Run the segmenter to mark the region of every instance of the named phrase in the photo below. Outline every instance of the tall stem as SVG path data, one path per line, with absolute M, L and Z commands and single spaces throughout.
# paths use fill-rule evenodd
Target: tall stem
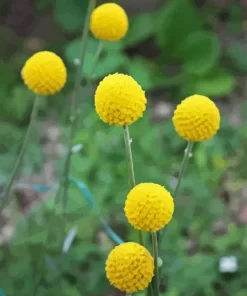
M 153 255 L 154 259 L 155 273 L 152 283 L 153 283 L 153 286 L 154 296 L 159 296 L 159 275 L 158 258 L 158 247 L 157 236 L 156 232 L 152 232 L 151 237 L 152 235 L 152 239 Z
M 188 143 L 184 156 L 181 166 L 179 174 L 177 183 L 173 194 L 173 196 L 174 200 L 177 196 L 181 183 L 182 180 L 184 176 L 185 172 L 187 168 L 188 163 L 193 146 L 194 143 L 192 142 L 188 142 Z
M 65 209 L 67 202 L 67 196 L 69 184 L 69 172 L 71 164 L 71 160 L 73 143 L 73 139 L 76 131 L 78 115 L 77 109 L 78 105 L 78 100 L 83 73 L 82 71 L 84 63 L 86 51 L 86 47 L 89 33 L 89 25 L 91 14 L 96 5 L 96 0 L 90 0 L 89 3 L 86 17 L 82 33 L 81 42 L 81 51 L 79 57 L 79 61 L 77 65 L 76 72 L 75 82 L 73 95 L 73 99 L 71 104 L 70 117 L 70 131 L 69 138 L 68 151 L 65 159 L 65 163 L 63 171 L 62 181 L 63 191 L 63 199 L 62 197 L 64 207 Z
M 132 189 L 135 185 L 135 177 L 133 160 L 132 153 L 131 145 L 131 141 L 130 137 L 129 130 L 128 126 L 124 126 L 124 138 L 126 154 L 127 162 L 128 166 L 129 178 L 130 188 Z M 141 231 L 138 231 L 139 237 L 139 241 L 141 245 L 145 245 L 144 244 L 143 236 Z
M 182 180 L 184 176 L 188 163 L 193 146 L 194 143 L 192 142 L 188 142 L 187 147 L 185 151 L 184 155 L 180 169 L 180 170 L 177 183 L 175 189 L 174 188 L 173 198 L 175 199 L 177 197 L 181 183 Z M 159 246 L 161 246 L 161 243 L 163 239 L 164 235 L 164 229 L 161 233 L 159 241 Z
M 19 170 L 22 163 L 23 158 L 27 148 L 34 123 L 35 123 L 37 116 L 39 103 L 39 99 L 40 99 L 38 95 L 36 95 L 33 105 L 29 124 L 24 138 L 20 152 L 14 166 L 10 179 L 3 194 L 2 200 L 0 206 L 0 214 L 7 203 L 8 202 L 12 186 L 14 182 Z

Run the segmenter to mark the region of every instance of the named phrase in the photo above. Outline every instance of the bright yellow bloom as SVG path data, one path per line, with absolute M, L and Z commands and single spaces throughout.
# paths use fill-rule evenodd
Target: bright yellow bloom
M 123 38 L 126 34 L 128 30 L 128 17 L 126 13 L 122 7 L 115 3 L 106 3 L 97 7 L 93 12 L 91 16 L 90 25 L 90 29 L 95 38 L 106 41 L 118 41 Z
M 199 95 L 193 95 L 183 100 L 177 107 L 174 113 L 173 122 L 176 132 L 187 141 L 196 142 L 200 142 L 208 139 L 214 136 L 217 132 L 220 127 L 220 113 L 217 107 L 214 102 L 207 97 Z
M 30 90 L 39 95 L 50 95 L 54 94 L 62 89 L 66 82 L 67 78 L 67 73 L 66 68 L 61 58 L 52 52 L 46 51 L 42 51 L 35 54 L 28 59 L 22 69 L 21 74 L 25 84 Z
M 132 242 L 128 242 L 120 245 L 114 248 L 110 253 L 106 262 L 106 275 L 111 284 L 112 285 L 121 291 L 131 293 L 144 290 L 148 286 L 152 279 L 154 272 L 154 261 L 148 250 L 142 246 L 136 243 Z
M 139 84 L 130 76 L 123 74 L 116 73 L 107 76 L 101 81 L 96 90 L 95 95 L 95 103 L 96 111 L 100 118 L 106 123 L 117 126 L 130 125 L 138 119 L 143 116 L 143 112 L 146 110 L 146 106 L 147 100 L 144 92 Z
M 135 186 L 129 193 L 126 200 L 125 205 L 124 211 L 129 223 L 136 229 L 139 230 L 154 232 L 159 230 L 169 223 L 173 215 L 174 211 L 174 202 L 172 197 L 168 191 L 162 186 L 158 184 L 150 183 L 142 183 Z

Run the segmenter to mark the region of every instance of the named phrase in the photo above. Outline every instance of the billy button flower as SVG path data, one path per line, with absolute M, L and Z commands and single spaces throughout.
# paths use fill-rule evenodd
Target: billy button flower
M 150 183 L 140 183 L 133 188 L 128 194 L 126 199 L 124 211 L 129 223 L 136 229 L 144 231 L 155 232 L 159 230 L 169 223 L 173 215 L 174 211 L 174 202 L 172 197 L 168 191 L 162 186 L 158 184 Z
M 22 77 L 26 86 L 37 95 L 52 95 L 61 90 L 64 86 L 66 82 L 67 78 L 67 73 L 66 68 L 62 60 L 59 56 L 52 52 L 46 51 L 42 51 L 37 53 L 36 53 L 28 59 L 22 69 L 21 74 Z
M 95 38 L 104 41 L 118 41 L 123 38 L 126 34 L 128 30 L 128 17 L 126 13 L 122 7 L 115 3 L 106 3 L 97 7 L 92 13 L 90 21 L 90 29 Z
M 154 274 L 154 262 L 153 258 L 147 249 L 140 245 L 136 243 L 132 242 L 128 242 L 120 245 L 114 248 L 110 253 L 107 259 L 106 264 L 106 274 L 107 278 L 111 284 L 116 288 L 123 292 L 132 293 L 144 290 L 148 286 L 151 281 Z
M 107 76 L 100 82 L 96 90 L 95 95 L 95 105 L 96 111 L 100 118 L 106 123 L 110 125 L 120 126 L 124 126 L 129 125 L 133 123 L 138 119 L 143 116 L 143 114 L 146 109 L 147 100 L 144 92 L 139 84 L 130 76 L 123 74 L 115 73 Z
M 207 97 L 198 94 L 188 97 L 181 102 L 177 107 L 172 118 L 175 129 L 179 136 L 190 142 L 200 142 L 208 139 L 214 136 L 217 132 L 220 127 L 220 113 L 217 107 L 214 102 Z

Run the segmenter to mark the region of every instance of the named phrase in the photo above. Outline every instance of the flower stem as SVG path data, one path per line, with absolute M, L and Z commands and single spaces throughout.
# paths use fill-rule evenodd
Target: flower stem
M 128 126 L 124 126 L 124 138 L 126 153 L 127 162 L 128 166 L 129 178 L 130 188 L 132 189 L 135 185 L 135 176 L 133 160 L 132 153 L 131 145 L 131 141 L 129 132 L 129 128 Z M 145 245 L 144 244 L 143 236 L 141 231 L 138 231 L 139 237 L 139 241 L 141 245 Z
M 153 286 L 154 296 L 159 296 L 159 275 L 158 258 L 158 247 L 157 234 L 156 232 L 152 232 L 151 237 L 152 235 L 152 241 L 153 253 L 155 269 L 155 274 L 152 282 L 153 284 Z
M 84 63 L 86 51 L 86 47 L 89 33 L 89 25 L 91 14 L 96 5 L 96 0 L 90 0 L 89 3 L 87 13 L 82 33 L 81 42 L 81 51 L 79 57 L 79 61 L 77 65 L 76 71 L 75 82 L 74 86 L 73 99 L 71 103 L 70 118 L 70 131 L 69 138 L 68 151 L 65 160 L 62 179 L 63 193 L 63 198 L 62 196 L 63 204 L 64 208 L 66 208 L 67 200 L 67 196 L 69 184 L 69 172 L 71 164 L 72 149 L 73 145 L 73 140 L 75 135 L 77 124 L 78 114 L 77 109 L 78 111 L 78 101 L 83 73 L 82 71 Z
M 33 105 L 31 113 L 30 121 L 24 138 L 20 152 L 16 161 L 9 181 L 3 194 L 2 199 L 0 206 L 0 214 L 7 203 L 10 195 L 11 189 L 17 175 L 23 159 L 25 153 L 28 145 L 34 123 L 35 123 L 37 117 L 39 104 L 39 99 L 40 99 L 38 95 L 36 95 Z
M 182 180 L 184 176 L 185 172 L 187 168 L 188 163 L 193 146 L 194 143 L 192 142 L 188 142 L 187 148 L 186 148 L 183 160 L 181 166 L 179 174 L 177 183 L 173 194 L 173 196 L 174 200 L 177 196 L 181 183 Z
M 180 170 L 177 183 L 175 189 L 174 188 L 173 198 L 175 199 L 177 197 L 181 183 L 182 180 L 184 176 L 188 163 L 193 146 L 194 143 L 192 142 L 188 142 L 187 147 L 185 151 L 184 155 L 180 169 Z M 161 243 L 163 239 L 164 235 L 164 229 L 161 233 L 159 241 L 159 245 L 161 246 Z

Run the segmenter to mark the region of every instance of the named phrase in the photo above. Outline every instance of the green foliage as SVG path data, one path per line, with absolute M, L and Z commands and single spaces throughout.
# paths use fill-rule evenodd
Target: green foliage
M 88 4 L 88 0 L 81 1 L 79 0 L 69 0 L 71 1 L 63 0 L 56 0 L 55 2 L 54 17 L 58 24 L 62 29 L 64 32 L 69 33 L 81 31 L 81 29 L 83 25 L 86 12 Z
M 242 186 L 247 174 L 246 167 L 247 128 L 245 123 L 239 128 L 232 127 L 227 118 L 223 118 L 218 138 L 196 145 L 189 167 L 189 174 L 183 181 L 180 197 L 176 201 L 176 210 L 174 219 L 165 231 L 165 239 L 159 255 L 163 258 L 162 279 L 165 287 L 160 296 L 192 295 L 197 296 L 244 296 L 247 290 L 245 278 L 247 263 L 245 252 L 247 243 L 246 228 L 231 223 L 222 236 L 214 235 L 215 223 L 219 220 L 224 222 L 230 218 L 227 205 L 221 198 L 221 185 L 231 167 L 231 178 Z M 215 98 L 227 97 L 238 83 L 237 76 L 247 73 L 247 62 L 243 41 L 234 42 L 226 48 L 222 46 L 218 36 L 203 14 L 190 0 L 169 0 L 158 12 L 141 14 L 131 18 L 129 31 L 126 38 L 116 43 L 103 42 L 103 50 L 93 74 L 95 84 L 106 75 L 119 71 L 133 76 L 149 94 L 158 89 L 165 94 L 163 99 L 175 104 L 185 96 L 197 93 Z M 43 295 L 94 296 L 109 294 L 109 285 L 105 278 L 104 265 L 106 257 L 113 244 L 103 231 L 101 226 L 76 187 L 70 185 L 68 204 L 64 214 L 59 206 L 54 207 L 54 194 L 32 210 L 26 218 L 15 212 L 16 231 L 11 245 L 0 247 L 0 287 L 9 296 Z M 82 96 L 86 98 L 82 107 L 81 121 L 73 144 L 83 144 L 83 149 L 73 155 L 71 174 L 86 183 L 92 192 L 102 213 L 109 223 L 124 240 L 136 240 L 136 232 L 127 225 L 123 210 L 124 201 L 128 189 L 126 164 L 122 128 L 110 127 L 101 122 L 92 108 L 93 98 L 83 90 Z M 0 85 L 0 140 L 0 182 L 5 183 L 9 176 L 22 139 L 33 101 L 33 95 L 25 88 L 20 80 L 20 68 L 30 53 L 18 38 L 11 49 L 11 59 L 8 59 L 10 32 L 1 29 L 0 34 L 2 41 L 0 65 L 1 78 Z M 175 133 L 171 122 L 152 125 L 147 112 L 145 117 L 130 127 L 136 177 L 137 182 L 154 182 L 162 184 L 172 190 L 186 144 Z M 44 102 L 40 115 L 44 116 L 52 111 L 58 114 L 67 112 L 64 103 L 74 82 L 74 66 L 81 47 L 80 36 L 88 1 L 74 0 L 35 0 L 36 13 L 51 15 L 64 38 L 49 43 L 45 47 L 54 48 L 63 56 L 70 72 L 66 92 Z M 29 175 L 36 169 L 42 167 L 43 161 L 38 138 L 33 137 L 20 175 Z M 95 56 L 99 43 L 90 36 L 83 68 L 84 78 L 89 78 L 93 68 Z M 238 271 L 232 275 L 225 275 L 219 272 L 219 258 L 232 254 L 238 258 Z M 236 4 L 230 7 L 228 27 L 234 32 L 239 33 L 244 17 L 240 8 Z M 72 228 L 77 231 L 68 252 L 62 252 L 63 242 Z M 57 176 L 61 173 L 62 159 L 57 162 Z M 242 111 L 246 118 L 246 105 Z M 136 296 L 145 296 L 139 292 Z M 61 126 L 66 125 L 61 119 Z

